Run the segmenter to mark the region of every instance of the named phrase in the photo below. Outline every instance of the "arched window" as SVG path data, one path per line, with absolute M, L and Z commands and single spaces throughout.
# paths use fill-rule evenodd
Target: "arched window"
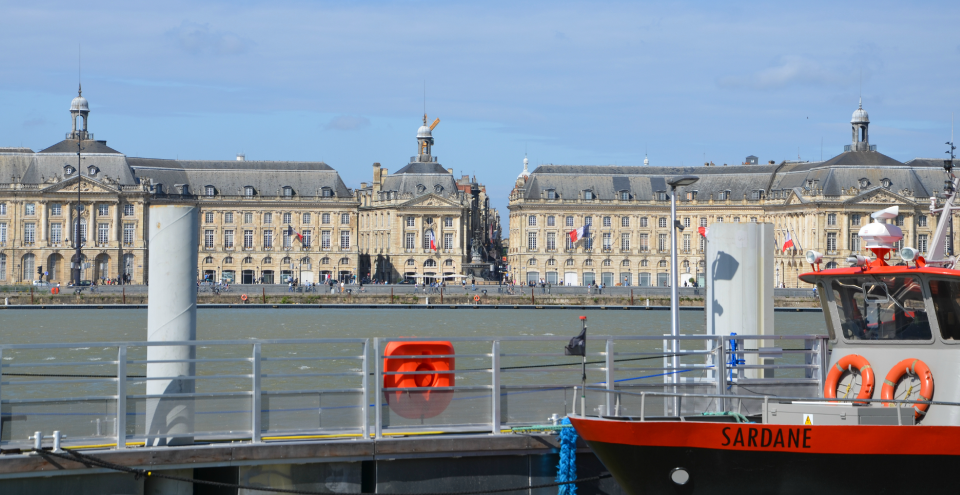
M 346 257 L 342 258 L 341 257 L 340 264 L 343 265 L 349 265 L 350 263 L 350 259 Z
M 409 259 L 406 261 L 406 265 L 409 266 L 415 266 L 415 260 L 413 259 Z
M 424 267 L 436 267 L 437 265 L 436 261 L 432 259 L 429 259 L 424 262 Z

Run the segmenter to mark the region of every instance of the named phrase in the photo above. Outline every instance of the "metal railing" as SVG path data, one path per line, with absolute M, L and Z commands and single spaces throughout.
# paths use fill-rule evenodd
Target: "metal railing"
M 152 417 L 159 406 L 189 410 L 177 435 L 208 441 L 274 441 L 315 438 L 379 438 L 431 432 L 472 432 L 498 434 L 510 426 L 542 424 L 552 415 L 569 412 L 577 396 L 572 387 L 581 385 L 581 357 L 563 355 L 568 336 L 539 336 L 498 337 L 250 340 L 176 342 L 114 342 L 0 345 L 0 448 L 25 448 L 34 432 L 60 431 L 68 436 L 65 444 L 122 448 L 153 443 L 167 436 Z M 828 363 L 826 336 L 690 336 L 598 336 L 589 339 L 585 368 L 587 389 L 579 391 L 588 401 L 580 407 L 600 415 L 637 409 L 630 399 L 640 393 L 711 393 L 735 399 L 737 393 L 820 396 Z M 418 342 L 426 340 L 451 342 L 456 353 L 447 355 L 384 356 L 384 350 L 390 342 Z M 384 378 L 392 375 L 421 376 L 442 374 L 454 377 L 450 387 L 384 387 Z M 455 359 L 452 371 L 414 370 L 384 371 L 389 359 Z M 150 360 L 147 349 L 166 346 L 191 346 L 191 359 Z M 150 365 L 186 362 L 196 371 L 177 377 L 151 376 Z M 428 413 L 404 411 L 392 399 L 444 402 L 443 407 Z M 182 392 L 148 393 L 147 382 L 170 380 L 185 385 Z M 678 366 L 673 367 L 672 341 L 678 340 Z M 664 404 L 665 413 L 682 411 L 683 406 Z

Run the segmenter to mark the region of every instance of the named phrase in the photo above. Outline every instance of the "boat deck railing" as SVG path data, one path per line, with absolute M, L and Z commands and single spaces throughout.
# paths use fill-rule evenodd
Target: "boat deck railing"
M 107 342 L 0 345 L 0 449 L 29 449 L 36 431 L 48 437 L 56 430 L 67 436 L 62 445 L 75 447 L 124 448 L 157 443 L 157 438 L 187 437 L 197 442 L 267 442 L 291 440 L 343 440 L 453 433 L 500 434 L 515 426 L 540 425 L 565 414 L 583 397 L 582 409 L 596 415 L 641 413 L 650 406 L 647 395 L 682 392 L 691 398 L 708 392 L 734 399 L 738 394 L 818 396 L 824 382 L 828 358 L 827 336 L 590 336 L 585 357 L 563 355 L 568 336 L 332 339 L 264 339 L 173 342 Z M 444 359 L 441 355 L 384 356 L 388 342 L 449 341 L 455 347 L 453 371 L 402 371 L 406 376 L 452 374 L 455 383 L 448 387 L 383 388 L 386 359 Z M 189 359 L 149 359 L 148 349 L 167 346 L 189 347 Z M 173 363 L 189 366 L 189 375 L 148 377 L 148 366 Z M 159 404 L 176 417 L 175 436 L 161 424 L 146 424 Z M 181 388 L 160 394 L 148 392 L 148 381 L 175 381 Z M 676 408 L 664 401 L 664 413 L 703 408 L 689 399 Z

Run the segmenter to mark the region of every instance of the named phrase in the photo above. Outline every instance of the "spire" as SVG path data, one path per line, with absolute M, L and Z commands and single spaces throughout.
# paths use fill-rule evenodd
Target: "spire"
M 78 83 L 78 96 L 82 96 L 82 84 L 80 83 Z
M 530 177 L 530 174 L 528 170 L 528 165 L 529 161 L 525 152 L 525 157 L 523 161 L 524 167 L 522 172 L 518 175 L 518 179 Z

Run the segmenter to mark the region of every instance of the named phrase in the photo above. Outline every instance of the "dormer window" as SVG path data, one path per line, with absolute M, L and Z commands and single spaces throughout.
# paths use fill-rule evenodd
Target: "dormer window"
M 154 185 L 154 193 L 157 194 L 163 194 L 163 185 L 159 183 Z
M 584 200 L 593 200 L 594 198 L 594 194 L 592 190 L 584 190 L 583 192 L 583 196 Z
M 620 200 L 623 201 L 629 201 L 630 197 L 629 191 L 619 191 Z
M 255 188 L 252 186 L 245 186 L 244 189 L 244 195 L 247 197 L 253 197 L 255 194 Z
M 88 167 L 88 175 L 92 177 L 96 176 L 98 174 L 99 170 L 96 166 L 92 165 Z
M 282 189 L 282 193 L 285 198 L 291 198 L 293 195 L 293 191 L 292 187 L 288 186 L 284 186 Z
M 210 197 L 215 196 L 216 192 L 216 191 L 215 187 L 211 185 L 207 185 L 204 189 L 205 189 L 205 195 Z
M 416 187 L 417 193 L 419 193 L 421 194 L 425 192 L 427 187 L 422 184 L 418 184 Z
M 657 191 L 656 194 L 655 192 L 657 201 L 666 201 L 667 199 L 667 193 L 664 191 Z
M 185 184 L 179 184 L 179 185 L 174 186 L 178 188 L 179 192 L 179 194 L 184 195 L 188 195 L 190 194 L 189 189 L 189 185 Z
M 868 179 L 866 178 L 861 178 L 859 181 L 860 188 L 864 188 L 868 187 L 870 183 Z
M 324 197 L 332 197 L 333 193 L 332 189 L 328 187 L 325 187 L 321 189 L 321 196 Z
M 892 181 L 888 178 L 885 178 L 881 179 L 881 186 L 884 188 L 889 189 L 892 185 Z
M 547 190 L 546 191 L 546 199 L 551 200 L 555 200 L 557 199 L 557 195 L 555 190 L 553 189 L 549 189 Z
M 69 165 L 65 165 L 67 166 L 64 166 L 64 174 L 65 176 L 69 176 L 74 174 L 76 170 L 75 168 Z
M 434 186 L 434 188 L 435 192 L 439 194 L 443 192 L 444 188 L 440 185 L 438 184 Z

